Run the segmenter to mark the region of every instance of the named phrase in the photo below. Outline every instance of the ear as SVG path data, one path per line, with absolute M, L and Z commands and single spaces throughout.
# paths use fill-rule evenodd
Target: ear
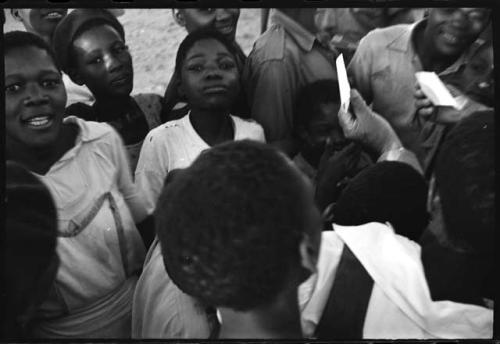
M 187 26 L 186 25 L 184 15 L 180 9 L 172 9 L 172 11 L 174 19 L 177 23 L 179 25 L 183 27 Z
M 68 70 L 68 75 L 72 81 L 76 84 L 81 86 L 84 85 L 84 81 L 83 79 L 76 69 L 72 68 Z
M 301 266 L 306 270 L 313 274 L 317 272 L 317 264 L 319 255 L 320 245 L 314 242 L 313 238 L 307 233 L 303 233 L 301 241 L 299 245 L 299 250 L 301 261 Z

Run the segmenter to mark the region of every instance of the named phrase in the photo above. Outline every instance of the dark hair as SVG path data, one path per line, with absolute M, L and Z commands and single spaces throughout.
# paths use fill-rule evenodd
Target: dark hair
M 218 41 L 226 47 L 228 51 L 232 54 L 236 61 L 237 51 L 233 43 L 228 40 L 224 35 L 217 31 L 213 29 L 198 29 L 188 34 L 184 39 L 179 46 L 176 57 L 175 71 L 179 76 L 181 75 L 182 65 L 185 59 L 188 52 L 193 46 L 197 42 L 201 40 L 210 39 L 214 39 Z
M 2 309 L 6 310 L 10 319 L 9 323 L 13 328 L 2 328 L 8 336 L 23 336 L 28 334 L 23 332 L 16 322 L 19 315 L 24 314 L 33 301 L 32 294 L 42 276 L 46 276 L 53 261 L 56 256 L 57 228 L 57 216 L 55 204 L 48 189 L 41 180 L 20 165 L 12 161 L 6 161 L 5 220 L 5 246 L 3 254 L 5 260 L 4 269 L 5 282 L 3 287 L 6 294 L 2 293 Z M 47 290 L 38 292 L 43 295 Z
M 221 144 L 201 154 L 190 167 L 182 171 L 162 192 L 156 210 L 156 230 L 161 244 L 166 270 L 176 285 L 183 291 L 212 306 L 223 306 L 243 311 L 270 303 L 285 286 L 291 271 L 300 265 L 299 246 L 305 227 L 303 196 L 299 172 L 275 149 L 262 143 L 246 140 Z
M 461 247 L 470 248 L 480 254 L 492 254 L 494 244 L 494 227 L 495 171 L 495 128 L 493 111 L 485 111 L 472 114 L 458 123 L 447 135 L 438 154 L 436 164 L 436 185 L 440 198 L 446 233 L 451 243 Z
M 74 54 L 73 43 L 82 33 L 94 27 L 108 25 L 115 29 L 125 42 L 125 33 L 122 24 L 108 11 L 104 9 L 96 9 L 80 8 L 72 11 L 61 20 L 54 31 L 52 43 L 53 47 L 63 71 L 69 74 L 69 69 L 73 67 L 74 59 Z
M 352 179 L 343 191 L 334 208 L 334 223 L 342 225 L 360 225 L 371 222 L 390 222 L 396 233 L 407 237 L 415 241 L 419 240 L 429 221 L 429 215 L 426 208 L 428 191 L 427 185 L 423 177 L 412 167 L 404 163 L 392 161 L 383 161 L 362 171 Z
M 29 32 L 21 31 L 11 31 L 4 34 L 3 46 L 4 52 L 5 57 L 9 51 L 17 48 L 21 48 L 34 47 L 46 51 L 53 61 L 56 68 L 61 72 L 61 69 L 55 54 L 52 48 L 42 38 L 35 34 Z
M 320 114 L 320 105 L 322 104 L 334 102 L 340 102 L 340 94 L 337 81 L 330 79 L 323 79 L 305 85 L 299 89 L 295 106 L 295 114 L 294 119 L 295 123 L 295 127 L 301 126 L 305 126 L 319 114 Z

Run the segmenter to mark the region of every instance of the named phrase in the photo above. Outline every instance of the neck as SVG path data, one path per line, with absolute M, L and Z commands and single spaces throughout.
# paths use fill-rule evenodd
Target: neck
M 100 117 L 105 117 L 102 119 L 112 120 L 120 117 L 129 112 L 131 108 L 130 106 L 132 99 L 129 94 L 124 96 L 120 96 L 112 97 L 108 96 L 104 97 L 96 97 L 96 101 L 94 107 Z
M 275 302 L 272 305 L 248 311 L 240 312 L 226 308 L 219 308 L 222 317 L 222 321 L 219 338 L 224 339 L 244 339 L 248 338 L 257 339 L 298 339 L 302 338 L 302 333 L 300 321 L 300 314 L 297 299 L 297 290 L 295 287 L 295 292 L 287 296 L 283 295 Z
M 191 109 L 189 116 L 189 118 L 193 127 L 200 136 L 210 145 L 233 139 L 232 125 L 231 120 L 229 115 L 229 111 L 218 111 L 198 109 Z
M 431 294 L 433 300 L 448 300 L 456 302 L 482 305 L 482 298 L 492 298 L 488 291 L 488 276 L 490 263 L 480 256 L 469 253 L 458 252 L 449 247 L 442 246 L 434 236 L 431 241 L 422 246 L 422 259 L 424 270 Z
M 444 56 L 438 53 L 433 45 L 433 40 L 431 36 L 427 31 L 427 27 L 418 27 L 418 25 L 413 38 L 413 43 L 417 54 L 420 60 L 424 71 L 432 71 L 438 73 L 442 72 L 448 67 L 452 65 L 460 56 Z

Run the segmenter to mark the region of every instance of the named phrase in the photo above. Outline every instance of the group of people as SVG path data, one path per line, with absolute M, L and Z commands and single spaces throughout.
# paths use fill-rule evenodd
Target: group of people
M 177 49 L 174 71 L 164 95 L 132 93 L 135 68 L 116 9 L 11 9 L 11 15 L 27 29 L 4 33 L 6 193 L 6 249 L 3 338 L 147 338 L 168 339 L 251 338 L 280 339 L 316 338 L 324 340 L 394 338 L 492 338 L 495 291 L 494 244 L 494 96 L 491 9 L 482 8 L 378 9 L 293 8 L 271 9 L 270 22 L 247 57 L 235 39 L 240 9 L 172 9 L 173 17 L 188 33 Z M 414 75 L 420 70 L 437 73 L 461 108 L 435 106 L 420 88 Z M 342 107 L 335 59 L 344 54 L 351 86 L 349 107 Z

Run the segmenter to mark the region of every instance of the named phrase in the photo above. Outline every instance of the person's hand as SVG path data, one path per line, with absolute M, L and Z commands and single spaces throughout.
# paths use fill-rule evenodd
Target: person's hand
M 421 89 L 417 81 L 415 84 L 415 92 L 414 92 L 416 112 L 418 117 L 422 117 L 424 119 L 431 119 L 435 115 L 437 111 L 437 107 L 434 106 L 430 99 L 427 98 L 427 97 Z
M 361 149 L 358 145 L 351 143 L 339 151 L 333 151 L 333 145 L 327 145 L 319 163 L 316 181 L 316 201 L 321 210 L 337 199 L 340 194 L 344 180 L 358 173 L 357 168 L 361 153 Z
M 391 126 L 388 121 L 370 109 L 356 89 L 351 89 L 350 109 L 351 107 L 353 112 L 340 109 L 338 114 L 339 122 L 343 130 L 345 137 L 359 142 L 367 148 L 375 152 L 379 155 L 391 150 L 402 148 L 402 144 L 394 130 Z

